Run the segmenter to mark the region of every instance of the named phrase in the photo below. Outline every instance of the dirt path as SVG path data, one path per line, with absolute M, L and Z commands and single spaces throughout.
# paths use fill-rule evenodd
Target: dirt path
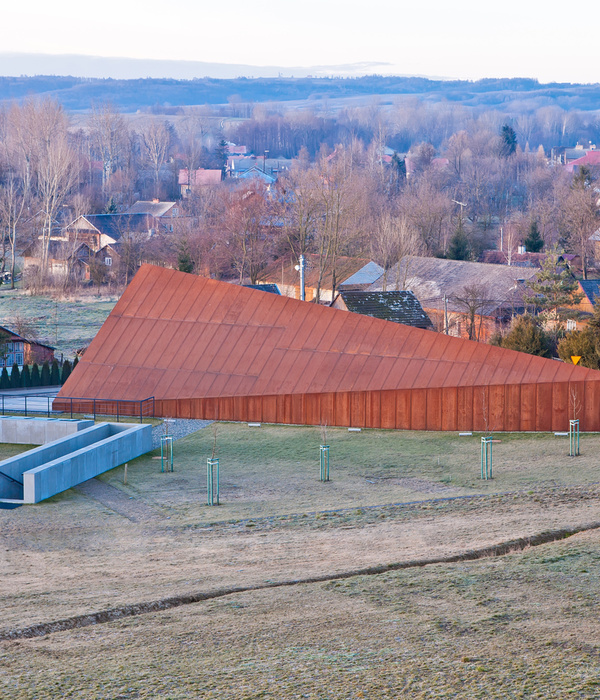
M 368 522 L 350 519 L 334 524 L 316 515 L 288 524 L 234 522 L 208 527 L 181 527 L 168 520 L 149 516 L 148 507 L 133 506 L 129 498 L 118 496 L 107 513 L 105 503 L 82 497 L 80 518 L 56 512 L 54 521 L 48 509 L 20 509 L 5 513 L 2 533 L 0 595 L 3 628 L 23 627 L 125 605 L 223 588 L 255 586 L 277 581 L 336 575 L 341 572 L 408 561 L 450 556 L 555 529 L 576 527 L 598 520 L 598 498 L 568 495 L 561 499 L 556 493 L 546 502 L 530 497 L 418 504 L 405 508 L 395 516 L 380 518 L 381 512 Z M 116 511 L 132 508 L 125 521 Z
M 94 478 L 78 485 L 75 490 L 95 500 L 133 522 L 142 522 L 156 520 L 165 516 L 160 513 L 143 502 L 127 495 L 123 491 Z

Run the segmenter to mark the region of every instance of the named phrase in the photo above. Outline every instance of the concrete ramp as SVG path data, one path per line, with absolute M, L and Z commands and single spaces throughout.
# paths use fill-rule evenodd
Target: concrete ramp
M 152 429 L 150 425 L 137 425 L 118 423 L 101 423 L 53 441 L 6 460 L 0 462 L 0 501 L 12 503 L 36 503 L 57 494 L 150 451 L 152 447 Z

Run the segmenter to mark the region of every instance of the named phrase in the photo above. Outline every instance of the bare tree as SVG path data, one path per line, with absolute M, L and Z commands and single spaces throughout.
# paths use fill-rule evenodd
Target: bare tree
M 102 163 L 102 191 L 106 195 L 110 180 L 117 171 L 125 166 L 126 160 L 125 154 L 129 146 L 127 126 L 123 118 L 111 104 L 105 103 L 93 107 L 89 120 L 90 135 L 97 154 Z
M 158 121 L 152 120 L 143 128 L 140 134 L 143 156 L 152 169 L 154 182 L 154 196 L 158 198 L 160 190 L 160 172 L 162 167 L 166 161 L 168 155 L 171 142 L 171 134 L 167 124 L 163 121 Z

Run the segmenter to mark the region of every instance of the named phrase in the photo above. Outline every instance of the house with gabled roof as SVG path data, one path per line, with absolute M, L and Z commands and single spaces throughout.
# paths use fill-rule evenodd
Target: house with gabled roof
M 387 288 L 408 290 L 413 292 L 438 331 L 446 332 L 451 335 L 487 342 L 493 334 L 507 327 L 512 317 L 524 312 L 523 292 L 527 281 L 538 273 L 538 269 L 414 256 L 406 256 L 388 272 Z M 369 291 L 383 291 L 383 282 L 381 278 L 369 287 Z
M 430 319 L 413 293 L 409 291 L 340 291 L 330 305 L 334 308 L 342 309 L 351 312 L 419 328 L 433 330 L 433 325 Z
M 319 288 L 319 300 L 323 303 L 330 303 L 333 299 L 333 292 L 366 266 L 371 261 L 367 259 L 344 256 L 340 256 L 335 259 L 335 264 L 329 263 L 321 274 L 321 257 L 316 254 L 306 255 L 305 272 L 305 300 L 310 301 L 315 300 Z M 297 259 L 289 257 L 283 257 L 267 266 L 258 276 L 258 283 L 266 283 L 277 284 L 282 295 L 300 299 L 300 279 Z M 319 287 L 319 276 L 321 278 Z

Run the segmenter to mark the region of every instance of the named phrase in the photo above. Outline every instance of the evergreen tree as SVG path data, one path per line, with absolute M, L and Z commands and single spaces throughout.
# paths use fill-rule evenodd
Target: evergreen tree
M 446 258 L 454 260 L 469 260 L 471 252 L 470 247 L 469 240 L 464 231 L 462 225 L 460 225 L 451 239 L 449 243 L 448 249 L 446 254 Z
M 524 244 L 527 251 L 535 253 L 541 252 L 544 246 L 544 241 L 539 231 L 538 226 L 536 221 L 532 221 L 528 234 L 524 241 Z
M 564 320 L 578 314 L 572 307 L 581 302 L 582 294 L 577 292 L 578 285 L 576 280 L 558 259 L 558 254 L 555 249 L 546 258 L 539 273 L 528 280 L 526 284 L 527 290 L 523 296 L 524 302 L 538 310 L 547 327 L 552 329 L 553 335 L 556 343 L 559 334 L 562 330 Z
M 104 209 L 103 213 L 108 214 L 117 214 L 118 212 L 118 208 L 115 202 L 113 197 L 111 196 Z
M 40 386 L 50 386 L 50 379 L 51 375 L 50 370 L 50 366 L 48 361 L 45 361 L 42 366 L 40 377 Z
M 500 137 L 501 138 L 500 153 L 501 157 L 510 157 L 516 152 L 517 144 L 517 138 L 516 133 L 510 125 L 504 124 L 502 127 Z
M 60 384 L 60 370 L 57 359 L 54 359 L 51 366 L 50 375 L 50 383 L 52 386 L 56 386 Z
M 600 369 L 600 357 L 597 350 L 597 343 L 598 339 L 592 328 L 588 326 L 581 331 L 575 331 L 569 332 L 559 341 L 557 350 L 560 358 L 565 362 L 572 364 L 571 356 L 580 356 L 579 365 L 593 369 Z
M 71 362 L 69 360 L 65 360 L 62 365 L 61 384 L 64 384 L 70 375 L 72 370 Z
M 79 362 L 79 357 L 77 356 L 75 356 L 72 367 L 72 369 L 73 371 Z
M 31 374 L 30 369 L 28 365 L 24 365 L 21 374 L 21 385 L 26 388 L 31 387 Z
M 21 387 L 21 377 L 19 367 L 16 361 L 12 366 L 10 378 L 10 385 L 12 389 L 17 389 Z
M 31 387 L 37 387 L 41 386 L 41 378 L 38 364 L 34 362 L 31 368 L 31 374 L 30 372 L 31 380 Z
M 10 387 L 10 378 L 6 367 L 4 367 L 0 376 L 0 389 L 9 389 Z
M 543 330 L 535 318 L 529 315 L 523 315 L 514 320 L 510 332 L 503 338 L 494 338 L 493 344 L 499 344 L 501 347 L 548 358 L 552 356 L 552 344 L 551 339 L 547 333 Z
M 190 273 L 194 273 L 194 263 L 191 257 L 189 251 L 188 243 L 184 240 L 181 245 L 178 252 L 178 270 L 183 272 Z

